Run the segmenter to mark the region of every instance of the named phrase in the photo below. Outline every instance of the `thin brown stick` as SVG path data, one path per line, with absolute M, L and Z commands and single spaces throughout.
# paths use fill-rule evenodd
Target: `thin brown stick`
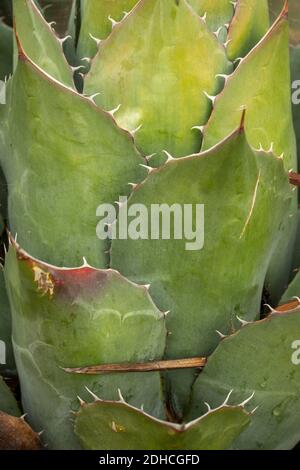
M 289 175 L 289 180 L 290 184 L 294 185 L 295 186 L 300 187 L 300 174 L 294 172 L 290 172 Z
M 199 368 L 203 368 L 208 360 L 202 357 L 193 357 L 195 358 L 181 359 L 145 362 L 146 363 L 131 363 L 111 364 L 107 364 L 78 368 L 64 368 L 63 371 L 75 374 L 95 375 L 107 373 L 111 373 L 142 372 L 161 371 L 178 369 Z

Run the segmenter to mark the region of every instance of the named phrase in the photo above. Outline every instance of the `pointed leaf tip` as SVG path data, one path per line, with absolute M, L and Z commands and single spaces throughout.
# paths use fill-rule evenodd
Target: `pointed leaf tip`
M 242 113 L 241 120 L 239 126 L 239 130 L 238 128 L 239 133 L 240 133 L 244 132 L 245 128 L 245 119 L 246 111 L 246 107 L 242 107 Z

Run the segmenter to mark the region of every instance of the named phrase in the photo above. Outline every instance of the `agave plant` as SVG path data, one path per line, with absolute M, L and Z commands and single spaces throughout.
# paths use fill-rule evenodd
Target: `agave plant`
M 22 406 L 34 431 L 43 431 L 43 442 L 54 449 L 290 449 L 300 441 L 299 299 L 300 279 L 298 274 L 285 293 L 292 271 L 297 220 L 297 153 L 291 105 L 288 2 L 271 25 L 267 0 L 113 0 L 74 0 L 67 37 L 58 37 L 33 0 L 14 0 L 14 70 L 6 85 L 6 104 L 0 106 L 0 156 L 8 194 L 3 216 L 9 231 L 9 249 L 6 255 L 4 272 L 12 319 L 12 345 L 21 386 Z M 151 237 L 141 226 L 142 207 L 149 215 L 153 205 L 170 207 L 202 204 L 204 208 L 205 237 L 203 249 L 188 249 L 185 237 Z M 116 203 L 116 217 L 106 221 L 107 233 L 121 233 L 124 227 L 123 210 L 130 214 L 138 236 L 96 237 L 100 206 Z M 266 295 L 271 306 L 270 314 L 260 307 Z M 10 413 L 6 399 L 0 410 Z M 175 218 L 170 217 L 170 229 L 174 228 Z

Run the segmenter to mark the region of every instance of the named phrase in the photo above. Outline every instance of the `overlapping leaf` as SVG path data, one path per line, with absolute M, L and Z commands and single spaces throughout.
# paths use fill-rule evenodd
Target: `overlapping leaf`
M 236 334 L 222 341 L 217 349 L 210 358 L 206 367 L 195 383 L 193 396 L 191 416 L 197 416 L 204 411 L 204 400 L 213 406 L 227 393 L 232 390 L 232 403 L 246 399 L 255 391 L 250 407 L 258 407 L 253 416 L 251 426 L 234 442 L 234 448 L 255 450 L 266 449 L 292 449 L 300 439 L 299 415 L 300 409 L 300 369 L 299 365 L 300 349 L 300 340 L 299 336 L 300 326 L 300 310 L 283 314 L 273 314 L 266 320 L 245 326 Z
M 142 126 L 135 136 L 136 143 L 145 155 L 160 153 L 165 149 L 177 158 L 199 150 L 200 144 L 200 131 L 191 130 L 193 126 L 204 124 L 208 118 L 212 107 L 204 92 L 210 95 L 218 93 L 222 79 L 217 79 L 215 75 L 229 72 L 232 68 L 227 59 L 224 47 L 219 44 L 217 38 L 209 32 L 204 21 L 199 18 L 184 0 L 179 2 L 172 0 L 142 0 L 127 18 L 115 28 L 109 38 L 100 45 L 99 51 L 92 64 L 91 69 L 85 80 L 85 93 L 101 93 L 95 100 L 107 110 L 122 105 L 116 114 L 116 120 L 121 126 L 132 131 Z
M 48 24 L 35 4 L 32 0 L 13 0 L 14 10 L 14 14 L 15 30 L 25 52 L 30 58 L 34 62 L 52 77 L 69 87 L 74 87 L 73 80 L 73 73 L 64 56 L 61 43 L 52 30 L 51 26 Z
M 234 407 L 221 406 L 202 417 L 185 425 L 178 425 L 154 419 L 150 416 L 139 410 L 129 406 L 125 403 L 97 401 L 92 404 L 84 404 L 77 415 L 75 426 L 75 430 L 84 449 L 95 450 L 103 449 L 108 450 L 219 450 L 228 448 L 236 437 L 243 432 L 250 422 L 250 416 L 239 406 Z
M 236 7 L 235 14 L 231 22 L 229 27 L 227 40 L 229 41 L 227 49 L 228 57 L 233 60 L 239 57 L 243 57 L 257 44 L 267 31 L 269 27 L 269 17 L 268 0 L 238 0 Z
M 281 160 L 263 152 L 256 153 L 248 146 L 243 131 L 236 133 L 207 153 L 171 161 L 159 170 L 153 170 L 143 184 L 134 191 L 128 202 L 128 211 L 139 211 L 137 204 L 143 204 L 151 215 L 153 205 L 167 204 L 173 210 L 175 205 L 191 204 L 194 211 L 197 204 L 204 204 L 205 211 L 204 246 L 201 250 L 201 230 L 203 222 L 200 216 L 197 223 L 198 245 L 187 248 L 184 234 L 180 240 L 174 234 L 174 217 L 169 213 L 171 221 L 169 239 L 162 239 L 161 225 L 159 239 L 148 239 L 144 226 L 140 228 L 138 239 L 114 240 L 112 246 L 112 266 L 134 281 L 150 283 L 152 295 L 160 308 L 171 311 L 167 318 L 168 328 L 171 332 L 167 346 L 167 357 L 176 358 L 180 357 L 205 356 L 211 353 L 218 343 L 219 337 L 215 330 L 227 333 L 232 329 L 237 315 L 247 319 L 254 319 L 259 312 L 263 283 L 270 258 L 278 240 L 280 229 L 291 202 L 291 191 Z M 170 375 L 175 385 L 171 388 L 176 410 L 180 410 L 187 401 L 193 373 L 177 372 Z M 195 212 L 191 219 L 195 231 Z
M 103 268 L 106 264 L 106 242 L 97 238 L 96 231 L 98 220 L 96 216 L 97 207 L 103 203 L 113 203 L 122 194 L 126 195 L 129 190 L 128 182 L 137 182 L 145 172 L 139 165 L 143 160 L 138 153 L 130 136 L 118 128 L 111 116 L 95 106 L 92 101 L 53 81 L 46 75 L 21 52 L 21 59 L 10 86 L 6 118 L 2 124 L 6 150 L 2 156 L 2 162 L 9 189 L 9 214 L 10 226 L 13 233 L 18 233 L 20 243 L 35 256 L 59 266 L 75 266 L 81 264 L 83 255 L 91 264 Z
M 145 287 L 133 285 L 114 270 L 103 271 L 84 266 L 78 269 L 64 270 L 45 265 L 29 257 L 26 253 L 10 248 L 5 265 L 6 281 L 12 307 L 14 348 L 20 377 L 24 409 L 28 412 L 31 423 L 35 429 L 45 429 L 46 440 L 52 448 L 77 448 L 78 444 L 73 434 L 70 412 L 80 406 L 76 396 L 87 397 L 86 385 L 95 393 L 106 399 L 118 400 L 118 390 L 120 388 L 126 400 L 138 407 L 144 406 L 145 410 L 154 416 L 163 417 L 164 413 L 160 377 L 157 372 L 146 374 L 114 374 L 94 376 L 72 374 L 65 372 L 62 368 L 77 367 L 117 362 L 138 362 L 149 361 L 161 358 L 164 352 L 166 333 L 164 323 L 164 316 L 153 303 Z
M 114 0 L 113 2 L 110 0 L 81 0 L 81 26 L 77 52 L 79 57 L 93 57 L 97 52 L 97 45 L 93 37 L 97 39 L 104 39 L 111 34 L 113 22 L 118 22 L 123 18 L 125 13 L 130 11 L 134 7 L 138 0 Z

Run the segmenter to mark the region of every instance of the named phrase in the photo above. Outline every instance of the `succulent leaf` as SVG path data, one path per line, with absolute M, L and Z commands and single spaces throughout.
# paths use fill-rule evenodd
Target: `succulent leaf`
M 299 417 L 300 409 L 300 366 L 295 363 L 293 359 L 299 356 L 294 348 L 296 340 L 299 340 L 300 322 L 300 310 L 283 314 L 272 314 L 265 320 L 247 325 L 235 334 L 223 340 L 210 358 L 204 370 L 195 383 L 193 395 L 191 417 L 197 416 L 204 411 L 203 401 L 208 401 L 212 407 L 229 391 L 233 390 L 230 400 L 235 403 L 242 402 L 255 392 L 251 402 L 251 409 L 258 407 L 252 417 L 251 425 L 234 443 L 234 449 L 269 450 L 292 449 L 300 439 Z
M 112 109 L 122 104 L 115 116 L 120 126 L 133 131 L 142 126 L 135 135 L 135 142 L 145 155 L 156 153 L 161 156 L 164 149 L 176 158 L 199 151 L 202 135 L 191 127 L 206 123 L 211 110 L 211 101 L 205 94 L 215 96 L 224 80 L 216 75 L 231 72 L 231 66 L 226 57 L 225 49 L 208 29 L 204 21 L 199 18 L 184 0 L 177 2 L 173 0 L 141 0 L 128 16 L 115 28 L 107 40 L 102 43 L 85 80 L 85 94 L 101 92 L 95 101 L 106 109 Z
M 14 349 L 21 382 L 23 407 L 29 415 L 33 429 L 44 429 L 46 441 L 53 448 L 77 448 L 78 444 L 72 431 L 70 411 L 78 408 L 77 394 L 83 399 L 90 396 L 86 388 L 106 399 L 117 400 L 119 388 L 126 400 L 139 407 L 143 404 L 146 411 L 158 417 L 165 417 L 159 372 L 124 374 L 88 375 L 71 374 L 62 369 L 73 367 L 80 367 L 104 363 L 139 362 L 161 358 L 164 352 L 166 333 L 164 316 L 153 303 L 146 288 L 128 281 L 115 271 L 97 270 L 86 265 L 77 269 L 60 269 L 37 261 L 16 247 L 11 247 L 6 260 L 5 271 L 7 287 L 12 307 Z
M 113 2 L 110 0 L 81 0 L 81 26 L 78 44 L 77 51 L 79 57 L 92 57 L 96 54 L 98 49 L 96 41 L 92 38 L 102 40 L 108 37 L 111 33 L 113 24 L 112 20 L 119 22 L 124 16 L 124 12 L 129 12 L 139 0 L 114 0 Z
M 261 41 L 241 62 L 233 74 L 229 78 L 223 91 L 216 99 L 214 109 L 207 125 L 204 130 L 204 140 L 203 149 L 210 148 L 232 131 L 239 116 L 241 107 L 246 109 L 245 127 L 250 145 L 256 148 L 272 149 L 277 156 L 282 154 L 286 170 L 297 168 L 295 139 L 292 121 L 288 43 L 288 23 L 284 11 Z M 279 242 L 278 248 L 270 266 L 267 278 L 267 286 L 274 304 L 278 302 L 283 292 L 289 276 L 292 260 L 292 251 L 295 237 L 297 201 L 296 203 L 296 193 L 294 204 L 290 211 L 291 217 L 281 229 L 282 236 Z
M 286 169 L 296 168 L 296 153 L 295 140 L 292 123 L 290 87 L 288 40 L 288 22 L 284 15 L 278 19 L 261 42 L 248 54 L 229 78 L 223 91 L 216 99 L 213 111 L 209 121 L 204 130 L 203 150 L 210 148 L 228 135 L 235 127 L 241 112 L 241 107 L 246 109 L 245 127 L 250 145 L 258 149 L 261 145 L 263 149 L 268 150 L 273 142 L 274 153 L 279 156 L 284 153 L 283 157 Z
M 113 204 L 120 194 L 125 195 L 129 192 L 128 181 L 138 182 L 146 171 L 138 165 L 144 162 L 137 151 L 129 134 L 119 129 L 111 116 L 95 106 L 92 100 L 77 93 L 53 80 L 34 64 L 22 53 L 18 66 L 11 83 L 8 101 L 8 116 L 2 127 L 6 133 L 6 155 L 2 162 L 9 189 L 9 210 L 10 226 L 13 233 L 18 233 L 20 243 L 36 257 L 60 266 L 74 266 L 81 264 L 83 255 L 95 267 L 105 267 L 107 257 L 104 252 L 107 248 L 107 241 L 98 239 L 96 233 L 97 222 L 96 211 L 100 204 L 109 203 Z
M 211 31 L 217 31 L 221 27 L 230 22 L 234 13 L 234 9 L 233 2 L 229 0 L 220 0 L 216 2 L 209 0 L 188 0 L 188 3 L 191 5 L 198 15 L 205 18 L 206 23 Z
M 228 39 L 227 53 L 230 60 L 234 60 L 240 57 L 243 57 L 256 45 L 269 29 L 269 13 L 268 0 L 238 0 L 235 13 L 229 27 L 227 41 Z
M 91 404 L 84 404 L 78 412 L 75 423 L 75 431 L 84 449 L 95 450 L 103 449 L 108 450 L 176 450 L 219 450 L 228 448 L 236 437 L 247 428 L 250 422 L 250 417 L 242 407 L 235 407 L 221 406 L 217 409 L 209 412 L 205 415 L 188 424 L 178 425 L 158 420 L 135 408 L 131 407 L 124 403 L 98 401 Z
M 280 303 L 284 303 L 289 301 L 296 297 L 300 298 L 300 270 L 299 270 L 285 292 L 281 299 Z
M 32 0 L 13 0 L 15 29 L 18 38 L 21 43 L 26 55 L 42 69 L 53 78 L 70 87 L 74 87 L 73 78 L 73 73 L 64 56 L 61 42 L 55 34 L 50 25 L 46 21 L 40 11 Z
M 256 153 L 249 147 L 242 128 L 223 142 L 206 153 L 171 161 L 159 169 L 152 171 L 143 184 L 139 185 L 128 200 L 128 210 L 136 204 L 143 204 L 151 211 L 152 205 L 165 204 L 172 208 L 174 204 L 194 204 L 205 204 L 205 234 L 204 247 L 190 252 L 186 247 L 186 239 L 175 239 L 171 231 L 170 239 L 146 239 L 142 234 L 138 240 L 113 240 L 112 245 L 112 266 L 134 281 L 151 284 L 150 292 L 160 309 L 171 310 L 167 317 L 168 330 L 172 333 L 167 342 L 167 358 L 205 356 L 211 353 L 219 342 L 218 330 L 225 334 L 229 333 L 237 322 L 236 315 L 246 319 L 254 319 L 259 312 L 263 284 L 269 261 L 279 236 L 279 228 L 291 203 L 292 193 L 281 160 L 263 152 Z M 176 411 L 181 410 L 188 399 L 190 386 L 194 376 L 192 372 L 169 373 L 173 383 L 172 394 Z

